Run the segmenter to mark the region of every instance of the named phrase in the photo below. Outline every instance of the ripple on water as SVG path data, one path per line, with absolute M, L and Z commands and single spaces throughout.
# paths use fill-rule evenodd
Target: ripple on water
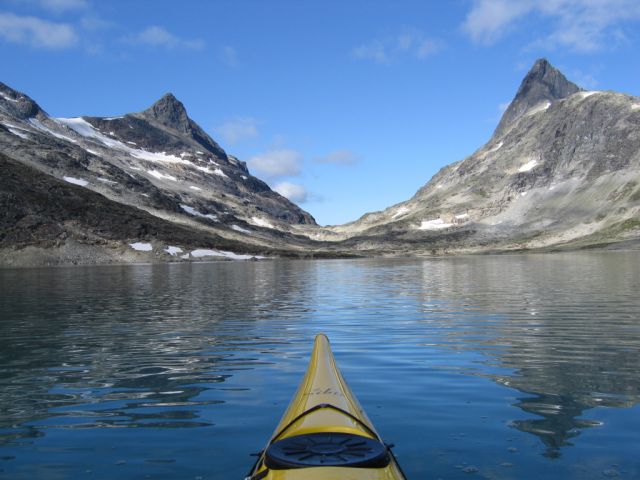
M 640 476 L 637 460 L 640 345 L 640 255 L 634 252 L 397 260 L 264 262 L 0 271 L 0 469 L 10 478 L 75 478 L 91 470 L 91 478 L 106 478 L 116 465 L 119 478 L 139 478 L 141 472 L 153 478 L 242 478 L 249 465 L 248 453 L 261 449 L 304 373 L 313 335 L 321 330 L 329 335 L 342 371 L 384 437 L 398 446 L 394 448 L 410 478 L 448 478 L 452 475 L 503 478 L 591 478 Z

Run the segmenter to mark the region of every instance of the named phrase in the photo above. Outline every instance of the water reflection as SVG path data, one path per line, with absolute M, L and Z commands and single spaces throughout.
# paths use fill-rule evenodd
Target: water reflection
M 557 459 L 562 447 L 573 445 L 568 439 L 576 437 L 582 429 L 594 427 L 601 423 L 582 418 L 588 410 L 597 407 L 630 407 L 640 402 L 640 385 L 637 367 L 640 363 L 640 332 L 639 303 L 635 292 L 640 291 L 640 273 L 635 254 L 575 254 L 552 256 L 523 256 L 456 259 L 450 262 L 424 262 L 422 300 L 432 318 L 435 311 L 446 326 L 439 325 L 435 328 L 447 339 L 438 343 L 457 349 L 479 351 L 486 357 L 482 363 L 489 368 L 475 372 L 508 387 L 533 396 L 522 397 L 513 405 L 537 418 L 515 419 L 510 425 L 524 432 L 536 435 L 547 448 L 545 455 Z M 491 373 L 496 367 L 502 372 L 498 375 Z M 439 304 L 447 298 L 444 308 Z
M 246 453 L 260 448 L 287 404 L 305 366 L 312 336 L 320 330 L 329 334 L 343 371 L 376 423 L 389 430 L 411 478 L 450 477 L 448 471 L 433 473 L 439 456 L 424 449 L 438 447 L 449 456 L 466 438 L 464 452 L 477 460 L 494 454 L 497 468 L 501 468 L 511 437 L 522 434 L 540 448 L 530 448 L 529 465 L 541 466 L 533 456 L 558 466 L 569 451 L 584 460 L 591 458 L 581 435 L 608 428 L 597 407 L 631 410 L 640 400 L 640 297 L 639 253 L 585 254 L 448 258 L 423 260 L 291 261 L 0 271 L 0 449 L 0 475 L 4 468 L 10 478 L 72 478 L 90 468 L 98 479 L 94 465 L 119 466 L 119 478 L 140 478 L 139 461 L 153 478 L 241 478 L 249 463 Z M 550 478 L 535 469 L 507 476 L 493 471 L 493 478 Z M 630 423 L 625 441 L 638 436 Z M 78 447 L 87 450 L 85 465 L 77 454 Z M 612 449 L 624 450 L 626 444 L 618 439 Z M 559 478 L 569 478 L 570 467 Z
M 520 430 L 537 436 L 546 447 L 545 456 L 552 458 L 558 458 L 562 447 L 574 445 L 568 440 L 579 435 L 581 429 L 599 426 L 600 422 L 580 418 L 589 407 L 580 403 L 570 396 L 546 395 L 538 395 L 533 397 L 522 398 L 514 405 L 526 412 L 542 418 L 525 419 L 512 421 L 511 425 Z
M 179 428 L 213 425 L 199 416 L 202 407 L 225 402 L 203 393 L 219 388 L 235 371 L 253 368 L 262 362 L 255 354 L 256 349 L 274 349 L 282 340 L 265 340 L 251 333 L 251 323 L 276 317 L 280 320 L 290 312 L 300 313 L 300 299 L 307 298 L 308 283 L 289 280 L 305 273 L 287 263 L 251 263 L 239 268 L 231 264 L 207 265 L 165 265 L 150 267 L 117 267 L 19 271 L 12 272 L 22 280 L 14 283 L 10 270 L 3 272 L 0 288 L 3 298 L 0 344 L 0 380 L 2 384 L 0 422 L 0 443 L 41 436 L 47 429 L 56 428 L 168 427 Z

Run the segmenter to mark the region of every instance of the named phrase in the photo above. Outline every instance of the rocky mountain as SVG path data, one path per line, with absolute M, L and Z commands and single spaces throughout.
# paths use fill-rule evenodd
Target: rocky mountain
M 495 251 L 548 248 L 576 248 L 628 242 L 638 244 L 640 236 L 640 98 L 609 91 L 585 91 L 569 81 L 545 60 L 538 60 L 526 76 L 491 139 L 469 157 L 443 168 L 409 200 L 375 213 L 367 214 L 355 222 L 325 231 L 325 238 L 339 239 L 346 245 L 361 252 L 378 253 L 427 253 Z
M 341 226 L 319 227 L 311 216 L 251 175 L 245 163 L 228 154 L 189 117 L 182 103 L 169 93 L 145 111 L 107 118 L 95 117 L 52 118 L 27 96 L 0 83 L 0 265 L 142 261 L 185 261 L 204 258 L 249 258 L 253 256 L 316 256 L 411 255 L 599 247 L 640 246 L 640 98 L 609 91 L 584 91 L 545 60 L 538 60 L 527 74 L 490 140 L 466 159 L 444 167 L 409 200 Z
M 189 117 L 183 104 L 168 93 L 146 110 L 117 117 L 104 118 L 96 117 L 53 118 L 28 96 L 0 83 L 0 151 L 3 155 L 3 180 L 0 191 L 0 202 L 6 209 L 0 237 L 0 244 L 15 250 L 27 246 L 46 246 L 51 239 L 34 234 L 43 230 L 33 224 L 32 213 L 52 231 L 65 232 L 64 222 L 78 220 L 70 211 L 57 213 L 48 220 L 42 216 L 38 205 L 19 210 L 20 192 L 7 182 L 11 174 L 22 178 L 27 167 L 40 182 L 25 187 L 25 198 L 29 196 L 26 188 L 41 187 L 41 200 L 55 204 L 63 193 L 77 192 L 79 188 L 97 193 L 105 199 L 101 208 L 121 212 L 124 224 L 147 214 L 155 218 L 152 225 L 162 221 L 174 226 L 176 232 L 186 229 L 201 242 L 188 241 L 184 233 L 171 237 L 166 231 L 162 243 L 152 245 L 151 252 L 162 257 L 166 247 L 173 246 L 182 250 L 212 248 L 216 245 L 242 253 L 296 252 L 304 254 L 309 250 L 308 239 L 295 233 L 294 225 L 316 226 L 313 217 L 269 188 L 267 184 L 250 174 L 245 163 L 228 154 Z M 118 239 L 125 252 L 132 249 L 131 245 L 146 244 L 155 238 L 150 234 L 143 238 L 110 222 L 99 234 L 92 230 L 98 246 L 104 240 L 113 249 Z M 57 240 L 65 241 L 71 237 L 68 231 Z M 76 261 L 94 261 L 80 255 Z M 17 253 L 11 250 L 7 258 Z M 55 189 L 56 195 L 46 193 Z M 25 230 L 18 234 L 16 227 Z M 121 238 L 114 237 L 119 231 Z

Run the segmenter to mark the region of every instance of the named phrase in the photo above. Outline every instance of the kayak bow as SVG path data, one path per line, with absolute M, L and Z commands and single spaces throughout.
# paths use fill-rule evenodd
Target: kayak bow
M 316 336 L 308 368 L 303 380 L 265 449 L 260 453 L 257 461 L 246 480 L 406 480 L 389 446 L 384 444 L 354 395 L 345 382 L 336 364 L 326 335 L 320 334 Z

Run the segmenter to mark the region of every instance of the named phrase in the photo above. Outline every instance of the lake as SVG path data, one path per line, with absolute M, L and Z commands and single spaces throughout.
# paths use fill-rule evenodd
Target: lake
M 0 479 L 242 479 L 279 420 L 304 373 L 315 333 L 326 332 L 345 378 L 386 442 L 395 443 L 394 450 L 409 479 L 640 479 L 640 252 L 588 252 L 576 253 L 411 259 L 233 262 L 12 270 L 0 270 Z

